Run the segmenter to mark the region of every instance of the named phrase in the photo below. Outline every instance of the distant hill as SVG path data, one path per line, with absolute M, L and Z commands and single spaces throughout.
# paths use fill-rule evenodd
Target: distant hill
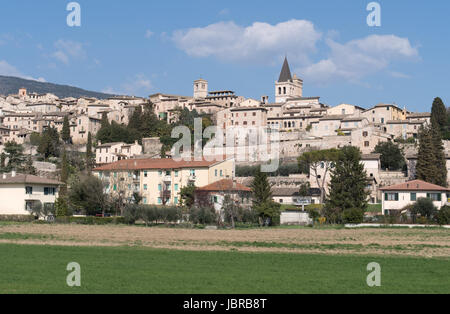
M 66 85 L 62 85 L 50 83 L 24 79 L 16 77 L 0 76 L 0 95 L 17 94 L 20 88 L 26 88 L 28 93 L 39 93 L 43 94 L 48 93 L 52 93 L 60 98 L 71 97 L 77 98 L 82 97 L 94 97 L 99 99 L 103 99 L 108 98 L 114 96 L 114 95 L 90 91 L 84 90 L 79 88 Z

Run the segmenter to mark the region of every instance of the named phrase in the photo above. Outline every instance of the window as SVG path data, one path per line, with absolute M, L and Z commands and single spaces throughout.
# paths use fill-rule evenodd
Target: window
M 114 184 L 113 189 L 115 192 L 117 190 L 117 186 L 118 185 Z
M 385 201 L 398 201 L 399 199 L 399 194 L 397 193 L 385 193 Z
M 216 178 L 218 175 L 218 170 L 216 168 L 215 173 Z
M 143 199 L 143 203 L 146 204 L 147 204 L 147 199 L 145 196 Z
M 167 176 L 171 176 L 171 171 L 166 171 L 165 174 Z
M 158 204 L 162 204 L 162 200 L 159 196 L 157 200 Z
M 174 200 L 174 204 L 177 205 L 178 203 L 178 197 L 175 197 Z
M 363 132 L 363 137 L 367 137 L 368 136 L 368 132 L 366 131 Z
M 195 176 L 195 169 L 191 169 L 190 171 L 190 175 L 193 176 Z
M 57 189 L 50 187 L 44 187 L 44 195 L 55 195 L 55 190 Z
M 178 177 L 178 171 L 176 169 L 175 173 L 175 177 Z
M 160 177 L 161 175 L 162 177 L 162 170 L 160 170 L 158 172 Z
M 417 197 L 417 194 L 415 193 L 411 193 L 410 196 L 410 200 L 412 201 L 416 201 Z
M 174 187 L 176 192 L 177 190 L 178 192 L 179 185 L 177 184 L 176 183 Z
M 220 170 L 220 175 L 222 178 L 223 174 L 223 170 Z
M 32 193 L 33 189 L 33 188 L 29 186 L 27 186 L 26 188 L 25 186 L 26 192 L 26 194 L 31 195 L 33 192 Z
M 216 196 L 214 196 L 214 203 L 218 203 L 218 197 Z
M 148 176 L 148 172 L 146 171 L 144 171 L 144 177 L 147 177 Z
M 441 201 L 441 193 L 427 193 L 427 198 L 429 198 L 434 201 Z
M 365 147 L 369 147 L 370 146 L 370 142 L 369 141 L 365 141 L 364 144 Z
M 144 186 L 144 190 L 147 190 L 148 188 L 147 184 L 144 184 L 143 188 Z
M 162 185 L 160 184 L 158 184 L 158 191 L 162 191 Z

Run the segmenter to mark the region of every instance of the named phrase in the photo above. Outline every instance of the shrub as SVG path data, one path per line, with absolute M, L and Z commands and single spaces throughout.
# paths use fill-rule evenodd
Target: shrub
M 124 209 L 123 214 L 124 222 L 127 224 L 133 224 L 140 218 L 139 213 L 140 215 L 139 209 L 139 205 L 133 204 L 128 204 Z
M 352 209 L 348 209 L 344 210 L 342 216 L 344 223 L 348 223 L 355 224 L 362 223 L 364 218 L 364 211 L 360 209 L 356 208 L 350 208 Z
M 436 222 L 440 225 L 446 225 L 450 224 L 450 206 L 446 206 L 443 206 L 439 211 L 436 216 Z
M 437 211 L 437 209 L 434 205 L 432 200 L 428 198 L 419 198 L 413 206 L 412 205 L 411 212 L 412 216 L 415 217 L 419 214 L 421 215 L 419 216 L 425 217 L 429 219 L 435 215 Z
M 197 207 L 195 206 L 190 209 L 189 214 L 189 221 L 193 223 L 194 224 L 200 224 L 204 225 L 209 224 L 216 223 L 218 219 L 217 214 L 214 208 L 208 207 Z

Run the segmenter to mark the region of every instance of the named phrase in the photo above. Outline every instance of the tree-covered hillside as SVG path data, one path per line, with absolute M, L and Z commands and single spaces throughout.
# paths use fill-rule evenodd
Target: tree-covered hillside
M 16 77 L 0 76 L 0 95 L 17 94 L 19 89 L 23 87 L 27 89 L 28 93 L 36 92 L 37 93 L 50 93 L 54 94 L 60 98 L 71 97 L 79 98 L 80 97 L 93 97 L 103 99 L 113 96 L 112 95 L 103 93 L 89 91 L 74 87 L 65 85 L 61 85 L 50 83 L 24 79 Z

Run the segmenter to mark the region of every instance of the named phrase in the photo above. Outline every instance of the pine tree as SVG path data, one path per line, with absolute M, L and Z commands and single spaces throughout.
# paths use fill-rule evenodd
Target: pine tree
M 70 143 L 71 138 L 70 133 L 70 128 L 68 116 L 67 115 L 63 117 L 65 118 L 64 119 L 63 126 L 61 134 L 61 138 L 66 144 Z
M 334 168 L 331 172 L 331 178 L 329 186 L 330 191 L 325 204 L 325 210 L 328 221 L 338 223 L 342 222 L 342 216 L 344 212 L 357 210 L 363 212 L 367 206 L 367 199 L 369 194 L 366 190 L 367 182 L 367 174 L 361 161 L 361 153 L 357 147 L 347 146 L 341 149 L 338 159 Z
M 92 137 L 90 131 L 88 134 L 88 138 L 86 146 L 86 168 L 88 173 L 90 174 L 92 170 L 93 166 L 93 162 L 92 143 Z
M 253 195 L 253 204 L 256 208 L 257 207 L 264 203 L 271 201 L 272 197 L 271 188 L 266 173 L 260 171 L 259 167 L 254 176 L 254 178 L 252 182 L 250 187 L 251 187 Z
M 25 157 L 23 153 L 24 149 L 22 145 L 18 144 L 15 142 L 7 142 L 4 146 L 4 151 L 8 159 L 8 163 L 5 168 L 5 172 L 8 172 L 12 170 L 21 170 L 25 161 Z

